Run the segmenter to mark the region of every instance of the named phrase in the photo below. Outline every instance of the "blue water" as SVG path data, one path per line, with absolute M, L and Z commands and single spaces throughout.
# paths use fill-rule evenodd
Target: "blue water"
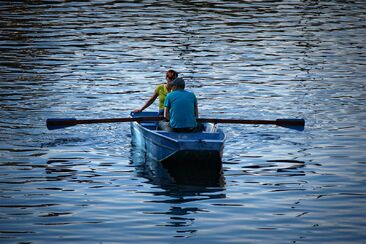
M 363 243 L 366 238 L 366 109 L 366 52 L 364 43 L 366 39 L 366 5 L 364 1 L 175 1 L 100 1 L 1 1 L 0 9 L 0 242 L 9 243 L 131 243 Z M 48 132 L 45 125 L 46 118 L 76 117 L 80 119 L 127 117 L 131 111 L 142 106 L 157 84 L 164 82 L 165 70 L 176 69 L 187 82 L 187 88 L 197 94 L 201 117 L 256 119 L 304 118 L 307 126 L 303 132 L 269 125 L 221 125 L 228 138 L 224 149 L 222 185 L 214 186 L 191 186 L 164 182 L 146 168 L 144 160 L 136 159 L 136 148 L 132 147 L 129 123 L 82 125 Z M 157 110 L 157 102 L 150 109 Z

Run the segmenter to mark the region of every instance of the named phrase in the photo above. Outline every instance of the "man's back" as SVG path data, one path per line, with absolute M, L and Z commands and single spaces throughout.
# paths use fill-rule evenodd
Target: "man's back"
M 197 100 L 195 95 L 191 92 L 184 90 L 175 90 L 167 95 L 164 106 L 169 107 L 170 125 L 173 128 L 193 128 L 197 126 L 195 111 L 195 107 L 197 106 Z

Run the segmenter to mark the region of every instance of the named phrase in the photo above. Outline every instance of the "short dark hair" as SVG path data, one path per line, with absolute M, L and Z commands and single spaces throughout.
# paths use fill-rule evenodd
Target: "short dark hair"
M 179 78 L 175 79 L 173 82 L 169 83 L 173 86 L 177 86 L 175 87 L 183 89 L 185 88 L 185 82 L 183 78 Z

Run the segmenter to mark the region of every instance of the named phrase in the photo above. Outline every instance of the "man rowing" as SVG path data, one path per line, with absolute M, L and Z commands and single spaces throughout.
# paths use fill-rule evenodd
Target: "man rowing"
M 189 91 L 185 90 L 185 82 L 183 78 L 177 78 L 170 83 L 172 91 L 167 95 L 164 104 L 164 116 L 169 123 L 163 122 L 159 124 L 164 130 L 178 132 L 193 132 L 197 130 L 197 124 L 196 120 L 198 116 L 198 112 L 197 99 L 194 93 Z

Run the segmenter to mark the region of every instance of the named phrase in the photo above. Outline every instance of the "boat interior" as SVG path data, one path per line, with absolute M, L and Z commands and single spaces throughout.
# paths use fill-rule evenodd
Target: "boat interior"
M 199 132 L 180 133 L 164 131 L 159 129 L 158 124 L 157 122 L 141 122 L 140 124 L 144 127 L 150 130 L 160 134 L 177 140 L 192 139 L 197 140 L 201 139 L 210 140 L 222 140 L 224 136 L 222 132 L 218 130 L 217 125 L 210 123 L 205 123 L 203 126 L 203 131 Z
M 206 123 L 202 124 L 203 130 L 199 132 L 192 132 L 184 133 L 170 132 L 162 130 L 160 130 L 158 124 L 160 124 L 156 121 L 148 121 L 144 122 L 140 122 L 140 125 L 147 129 L 165 136 L 178 140 L 185 140 L 189 139 L 198 140 L 202 139 L 207 140 L 220 140 L 224 139 L 225 136 L 222 131 L 218 128 L 217 124 L 210 123 Z M 131 113 L 132 118 L 133 117 L 157 116 L 158 116 L 158 113 L 154 112 L 142 112 L 138 113 Z

